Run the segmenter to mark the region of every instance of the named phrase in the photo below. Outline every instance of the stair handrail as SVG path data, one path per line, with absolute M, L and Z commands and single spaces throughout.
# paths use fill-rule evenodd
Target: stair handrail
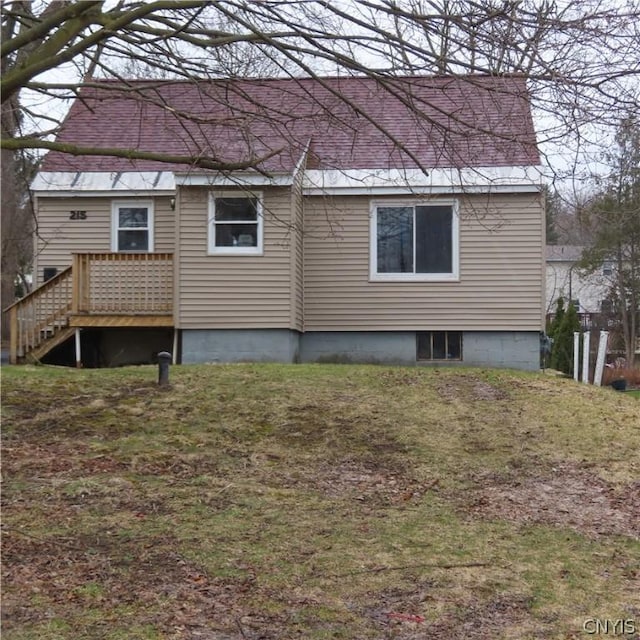
M 51 288 L 55 285 L 57 281 L 61 280 L 64 276 L 69 274 L 72 270 L 71 265 L 61 271 L 51 278 L 11 304 L 1 311 L 3 313 L 7 313 L 14 307 L 26 301 L 30 298 L 35 296 L 39 293 L 41 293 L 49 288 Z
M 52 309 L 51 313 L 42 318 L 33 318 L 30 325 L 25 328 L 20 321 L 19 312 L 20 308 L 27 308 L 29 304 L 34 303 L 38 298 L 42 298 L 46 293 L 72 276 L 72 267 L 67 267 L 44 283 L 3 310 L 3 314 L 8 312 L 10 321 L 10 361 L 13 365 L 17 362 L 19 350 L 22 349 L 26 352 L 28 346 L 35 347 L 41 343 L 40 331 L 52 323 L 54 333 L 56 329 L 55 322 L 60 319 L 68 317 L 72 301 L 72 294 L 70 293 L 64 298 L 63 303 Z

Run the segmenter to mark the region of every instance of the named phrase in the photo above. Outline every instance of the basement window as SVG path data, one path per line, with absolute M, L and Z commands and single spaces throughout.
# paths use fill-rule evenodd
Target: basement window
M 428 331 L 417 333 L 417 360 L 424 361 L 462 360 L 462 332 L 458 331 Z
M 210 254 L 223 255 L 261 255 L 263 251 L 263 218 L 261 197 L 256 194 L 245 195 L 235 193 L 231 194 L 211 194 L 209 200 L 208 249 Z

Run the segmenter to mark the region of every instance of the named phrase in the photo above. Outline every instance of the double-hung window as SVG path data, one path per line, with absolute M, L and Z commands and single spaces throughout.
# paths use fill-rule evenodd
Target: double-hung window
M 455 203 L 451 202 L 419 203 L 388 203 L 378 202 L 372 204 L 371 219 L 371 239 L 370 274 L 371 280 L 382 281 L 436 281 L 457 280 L 459 272 L 458 259 L 458 218 Z
M 116 252 L 153 252 L 153 203 L 149 201 L 113 201 L 112 206 L 112 250 Z
M 209 215 L 208 250 L 210 254 L 231 255 L 260 255 L 263 251 L 263 224 L 262 201 L 260 194 L 243 194 L 238 192 L 227 194 L 212 193 L 209 197 Z

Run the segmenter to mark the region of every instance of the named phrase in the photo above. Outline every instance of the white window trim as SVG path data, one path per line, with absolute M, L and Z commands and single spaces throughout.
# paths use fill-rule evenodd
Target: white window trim
M 457 200 L 431 199 L 427 201 L 413 199 L 411 200 L 376 200 L 371 202 L 370 207 L 370 270 L 369 279 L 373 282 L 459 282 L 459 208 Z M 448 273 L 377 273 L 377 207 L 414 207 L 416 206 L 452 206 L 452 272 Z
M 148 248 L 145 252 L 152 253 L 154 250 L 154 205 L 153 200 L 112 200 L 111 251 L 118 253 L 137 253 L 136 251 L 120 250 L 118 246 L 119 214 L 119 208 L 133 207 L 138 208 L 146 207 L 148 212 L 147 216 Z
M 208 213 L 207 228 L 208 240 L 207 244 L 208 248 L 208 255 L 238 256 L 257 255 L 263 255 L 263 192 L 227 191 L 215 191 L 209 193 L 208 202 Z M 216 247 L 215 242 L 215 198 L 240 198 L 244 197 L 257 199 L 257 246 L 253 247 Z

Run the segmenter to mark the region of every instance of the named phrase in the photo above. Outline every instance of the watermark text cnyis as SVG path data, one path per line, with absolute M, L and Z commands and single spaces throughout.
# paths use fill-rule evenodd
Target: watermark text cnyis
M 582 627 L 584 632 L 590 635 L 627 636 L 634 635 L 640 628 L 634 619 L 616 619 L 594 618 L 587 618 L 583 623 Z

